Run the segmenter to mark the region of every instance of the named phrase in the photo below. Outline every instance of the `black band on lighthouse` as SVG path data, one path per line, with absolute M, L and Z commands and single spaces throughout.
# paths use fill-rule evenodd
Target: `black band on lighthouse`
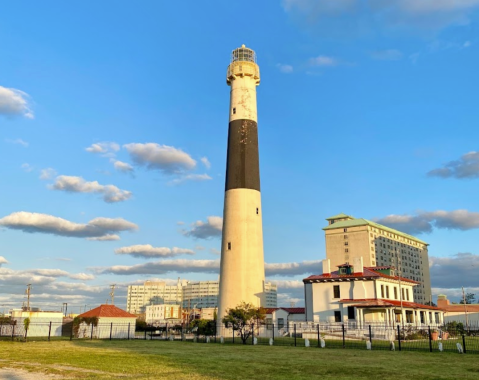
M 229 122 L 227 164 L 225 190 L 236 189 L 241 188 L 252 189 L 260 191 L 259 160 L 257 122 L 245 119 L 240 119 Z

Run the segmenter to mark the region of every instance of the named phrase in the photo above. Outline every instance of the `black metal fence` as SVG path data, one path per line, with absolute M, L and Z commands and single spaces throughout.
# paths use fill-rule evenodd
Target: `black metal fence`
M 135 331 L 135 324 L 105 323 L 78 324 L 57 322 L 31 322 L 27 330 L 23 324 L 0 324 L 0 340 L 20 340 L 24 341 L 45 340 L 54 340 L 103 339 L 107 340 L 120 339 L 130 340 L 134 339 L 182 341 L 205 343 L 261 345 L 352 349 L 445 352 L 479 353 L 479 326 L 464 327 L 461 323 L 450 322 L 442 326 L 422 326 L 400 325 L 390 326 L 367 324 L 361 326 L 337 323 L 331 324 L 291 323 L 287 326 L 268 324 L 253 324 L 235 329 L 231 326 L 215 325 L 213 321 L 207 326 L 199 329 L 177 324 L 149 327 L 142 331 Z

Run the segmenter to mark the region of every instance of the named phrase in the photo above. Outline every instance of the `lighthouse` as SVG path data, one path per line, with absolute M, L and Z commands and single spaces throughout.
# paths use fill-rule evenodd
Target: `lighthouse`
M 218 317 L 220 323 L 227 309 L 235 307 L 244 301 L 257 307 L 264 306 L 264 264 L 259 162 L 257 117 L 256 87 L 260 82 L 259 67 L 256 62 L 256 53 L 243 45 L 233 51 L 227 73 L 226 83 L 231 87 L 230 96 L 228 142 L 221 254 Z

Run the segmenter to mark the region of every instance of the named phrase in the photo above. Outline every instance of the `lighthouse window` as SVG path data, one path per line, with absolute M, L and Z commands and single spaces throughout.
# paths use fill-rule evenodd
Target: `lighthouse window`
M 231 250 L 231 242 L 228 242 L 228 250 Z
M 259 208 L 256 208 L 256 213 L 258 216 L 259 212 Z
M 233 108 L 233 114 L 236 114 L 236 108 Z

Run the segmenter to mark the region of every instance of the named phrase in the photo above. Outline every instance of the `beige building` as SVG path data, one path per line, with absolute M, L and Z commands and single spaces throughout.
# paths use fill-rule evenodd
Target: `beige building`
M 182 323 L 181 314 L 181 305 L 167 305 L 163 304 L 161 305 L 151 305 L 146 307 L 146 313 L 145 320 L 147 324 L 152 324 L 175 323 Z
M 145 314 L 147 306 L 152 305 L 181 305 L 183 309 L 189 310 L 194 308 L 198 309 L 211 308 L 218 308 L 219 281 L 202 281 L 192 282 L 178 280 L 177 285 L 168 285 L 163 281 L 147 281 L 142 285 L 136 285 L 128 286 L 127 301 L 127 312 L 135 314 Z M 277 285 L 269 282 L 265 284 L 265 307 L 271 308 L 277 306 Z
M 358 219 L 344 214 L 340 214 L 326 219 L 329 225 L 324 228 L 326 244 L 326 256 L 330 261 L 333 269 L 345 263 L 353 262 L 354 258 L 362 257 L 365 267 L 395 266 L 402 277 L 419 282 L 418 286 L 414 287 L 414 301 L 423 304 L 431 301 L 431 291 L 427 243 L 415 237 L 393 229 L 362 218 Z

